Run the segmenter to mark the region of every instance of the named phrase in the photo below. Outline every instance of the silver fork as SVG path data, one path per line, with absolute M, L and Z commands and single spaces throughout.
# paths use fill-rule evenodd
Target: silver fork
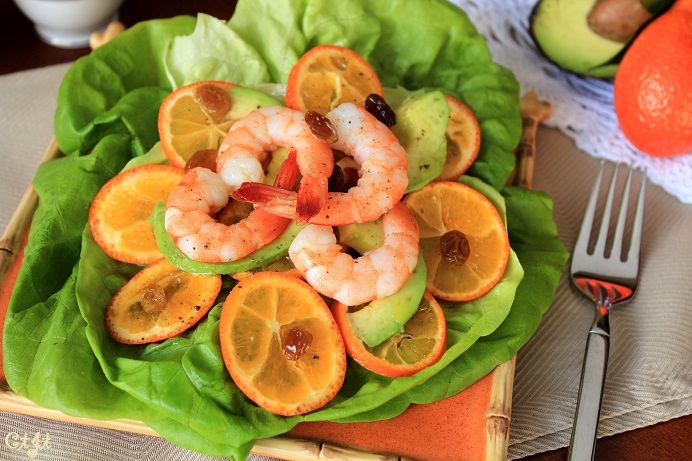
M 608 357 L 610 339 L 609 312 L 613 305 L 629 301 L 635 294 L 638 280 L 646 178 L 643 174 L 631 231 L 629 250 L 624 258 L 623 242 L 629 201 L 632 170 L 630 166 L 626 179 L 616 226 L 612 238 L 610 255 L 606 250 L 616 185 L 618 165 L 614 170 L 603 211 L 601 223 L 593 252 L 589 252 L 589 246 L 604 168 L 602 161 L 595 181 L 572 257 L 571 270 L 571 280 L 579 290 L 596 304 L 595 318 L 588 332 L 577 406 L 568 457 L 570 461 L 591 461 L 594 456 Z

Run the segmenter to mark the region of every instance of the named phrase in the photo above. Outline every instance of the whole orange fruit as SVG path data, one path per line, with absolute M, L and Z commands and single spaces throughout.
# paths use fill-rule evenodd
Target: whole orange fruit
M 632 144 L 642 151 L 653 156 L 666 157 L 692 152 L 692 0 L 677 0 L 670 9 L 650 23 L 633 42 L 625 54 L 615 76 L 614 87 L 614 97 L 615 109 L 622 131 Z

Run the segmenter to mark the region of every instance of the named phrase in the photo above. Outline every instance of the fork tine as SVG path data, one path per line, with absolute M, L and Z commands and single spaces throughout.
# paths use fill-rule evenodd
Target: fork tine
M 647 175 L 645 170 L 642 175 L 642 178 L 634 220 L 630 247 L 628 253 L 627 261 L 630 262 L 636 261 L 638 264 L 641 245 L 641 241 L 643 222 L 645 197 L 646 179 Z
M 615 185 L 617 178 L 619 164 L 616 164 L 612 176 L 607 196 L 597 240 L 593 254 L 603 256 L 605 253 L 605 249 L 608 231 L 610 224 L 611 215 L 614 195 Z
M 629 205 L 629 200 L 631 184 L 632 172 L 633 170 L 632 165 L 630 165 L 627 176 L 617 221 L 612 247 L 611 257 L 614 257 L 621 261 L 622 257 L 622 244 L 627 213 Z
M 577 254 L 586 254 L 587 252 L 590 235 L 596 209 L 602 176 L 605 164 L 605 161 L 601 160 L 599 168 L 586 209 L 578 237 L 575 244 L 574 253 Z

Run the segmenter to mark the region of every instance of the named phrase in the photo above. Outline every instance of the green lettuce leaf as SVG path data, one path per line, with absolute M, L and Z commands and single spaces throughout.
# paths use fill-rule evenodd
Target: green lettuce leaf
M 34 186 L 39 198 L 39 206 L 35 213 L 22 267 L 15 285 L 3 332 L 3 349 L 7 382 L 13 390 L 42 406 L 59 410 L 67 414 L 98 419 L 127 418 L 155 420 L 161 417 L 151 406 L 142 404 L 110 383 L 106 378 L 86 338 L 86 323 L 80 312 L 74 293 L 80 257 L 81 235 L 87 221 L 89 207 L 93 198 L 103 184 L 120 170 L 129 157 L 129 138 L 123 135 L 109 135 L 100 142 L 89 156 L 72 155 L 40 165 L 34 180 Z
M 244 85 L 256 84 L 270 82 L 269 74 L 265 63 L 254 49 L 250 46 L 223 21 L 205 14 L 198 14 L 196 27 L 193 33 L 187 36 L 179 36 L 174 38 L 164 57 L 164 63 L 171 86 L 175 88 L 201 80 L 225 80 Z
M 171 89 L 166 78 L 162 58 L 164 48 L 173 36 L 191 33 L 196 22 L 190 17 L 179 17 L 164 21 L 149 21 L 135 25 L 109 42 L 106 46 L 99 47 L 87 56 L 76 61 L 66 74 L 58 93 L 58 103 L 54 123 L 55 136 L 61 152 L 90 151 L 102 137 L 109 133 L 129 133 L 133 135 L 133 155 L 142 155 L 157 141 L 156 120 L 160 103 Z

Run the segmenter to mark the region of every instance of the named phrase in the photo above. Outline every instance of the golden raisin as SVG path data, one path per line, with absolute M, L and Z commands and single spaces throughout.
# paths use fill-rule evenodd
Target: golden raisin
M 218 155 L 218 150 L 214 149 L 207 149 L 205 150 L 199 150 L 194 153 L 188 160 L 185 165 L 184 170 L 186 172 L 193 168 L 200 167 L 206 168 L 212 171 L 212 172 L 216 172 L 216 159 Z
M 283 325 L 281 328 L 281 332 L 282 350 L 284 355 L 288 360 L 297 361 L 308 349 L 312 343 L 313 339 L 313 335 L 309 332 L 296 326 Z
M 197 87 L 195 91 L 195 99 L 203 109 L 212 119 L 216 123 L 221 122 L 231 108 L 231 101 L 230 97 L 226 91 L 216 85 L 210 83 L 206 83 Z
M 305 122 L 311 130 L 314 135 L 319 138 L 331 143 L 338 141 L 338 135 L 330 120 L 325 116 L 314 111 L 308 111 L 305 115 Z
M 165 308 L 167 301 L 167 297 L 163 287 L 160 285 L 155 283 L 151 283 L 144 288 L 144 292 L 141 301 L 141 305 L 144 312 L 153 313 L 161 312 Z
M 465 264 L 470 254 L 470 248 L 468 239 L 465 234 L 457 230 L 452 230 L 443 235 L 440 240 L 440 247 L 443 259 L 448 263 L 455 266 L 461 266 Z

